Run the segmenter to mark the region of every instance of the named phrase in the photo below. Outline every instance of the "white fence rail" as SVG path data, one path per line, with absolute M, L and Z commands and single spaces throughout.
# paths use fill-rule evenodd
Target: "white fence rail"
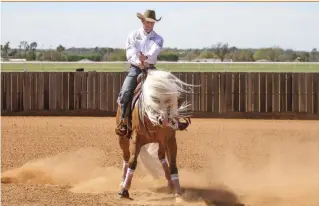
M 296 65 L 308 65 L 310 64 L 319 65 L 319 62 L 176 62 L 162 61 L 158 61 L 157 64 L 206 64 L 253 64 L 260 65 L 267 64 L 271 64 Z M 0 63 L 3 64 L 122 64 L 129 63 L 126 61 L 117 61 L 111 62 L 113 61 L 95 62 L 70 62 L 46 61 L 27 61 L 15 62 L 5 61 L 1 61 Z

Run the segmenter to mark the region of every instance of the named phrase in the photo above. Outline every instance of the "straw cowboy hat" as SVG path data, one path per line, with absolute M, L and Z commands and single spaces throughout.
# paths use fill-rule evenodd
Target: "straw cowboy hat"
M 144 13 L 144 15 L 140 14 L 142 13 L 137 13 L 137 17 L 142 20 L 145 20 L 151 22 L 155 22 L 160 21 L 162 17 L 161 17 L 158 19 L 156 19 L 156 14 L 154 10 L 146 10 Z

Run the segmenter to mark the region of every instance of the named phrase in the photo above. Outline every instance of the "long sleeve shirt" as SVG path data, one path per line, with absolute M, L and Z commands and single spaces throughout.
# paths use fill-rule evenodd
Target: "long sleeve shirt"
M 148 58 L 144 61 L 149 64 L 156 64 L 158 55 L 159 55 L 163 47 L 163 42 L 164 42 L 163 38 L 154 31 L 152 31 L 148 34 L 145 32 L 143 28 L 141 28 L 134 31 L 129 34 L 126 43 L 126 56 L 129 63 L 138 66 L 141 64 L 141 61 L 139 60 L 138 53 L 141 52 Z

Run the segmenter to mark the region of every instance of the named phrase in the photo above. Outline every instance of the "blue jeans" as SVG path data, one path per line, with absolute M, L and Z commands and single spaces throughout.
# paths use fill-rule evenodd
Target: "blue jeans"
M 137 79 L 138 75 L 143 71 L 137 67 L 135 67 L 131 66 L 129 70 L 128 74 L 125 79 L 122 86 L 121 90 L 119 94 L 119 100 L 121 111 L 121 119 L 123 120 L 125 119 L 126 111 L 128 104 L 132 99 L 134 94 L 134 91 L 137 86 Z

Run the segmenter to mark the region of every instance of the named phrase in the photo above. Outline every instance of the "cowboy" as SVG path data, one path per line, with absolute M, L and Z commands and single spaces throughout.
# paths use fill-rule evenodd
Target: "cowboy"
M 128 74 L 125 79 L 122 86 L 121 90 L 119 94 L 119 100 L 121 111 L 121 119 L 119 127 L 116 128 L 116 133 L 120 134 L 124 136 L 127 134 L 128 125 L 126 120 L 125 122 L 126 113 L 126 109 L 129 103 L 133 97 L 134 91 L 137 85 L 137 80 L 138 76 L 144 68 L 151 69 L 156 69 L 155 65 L 157 61 L 157 58 L 161 51 L 163 47 L 163 38 L 153 30 L 155 22 L 159 22 L 162 18 L 156 19 L 156 14 L 154 10 L 146 10 L 143 16 L 141 13 L 137 13 L 137 17 L 141 20 L 143 27 L 138 29 L 134 31 L 129 34 L 126 43 L 126 56 L 130 64 L 130 68 Z M 179 123 L 178 129 L 183 131 L 188 126 L 184 123 Z

